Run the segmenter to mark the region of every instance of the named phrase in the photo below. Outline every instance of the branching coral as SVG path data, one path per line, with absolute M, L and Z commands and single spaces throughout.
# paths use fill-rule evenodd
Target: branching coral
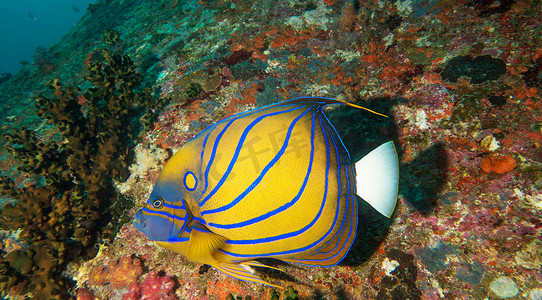
M 139 118 L 144 125 L 153 122 L 153 112 L 163 105 L 160 99 L 152 99 L 149 90 L 138 90 L 142 77 L 136 70 L 134 63 L 128 56 L 103 51 L 99 56 L 102 60 L 89 63 L 86 79 L 95 85 L 84 93 L 76 88 L 64 88 L 56 78 L 50 85 L 54 97 L 41 96 L 36 99 L 37 115 L 58 127 L 63 138 L 59 141 L 40 141 L 36 132 L 26 128 L 18 129 L 3 136 L 7 149 L 18 163 L 18 171 L 42 178 L 44 183 L 21 188 L 7 177 L 0 177 L 0 191 L 18 201 L 7 205 L 0 211 L 0 229 L 22 229 L 21 237 L 29 246 L 28 250 L 17 252 L 17 261 L 23 260 L 25 264 L 14 263 L 10 260 L 15 254 L 5 257 L 0 263 L 0 280 L 9 275 L 7 283 L 0 285 L 1 293 L 32 292 L 36 297 L 45 299 L 66 298 L 69 285 L 60 275 L 68 261 L 95 256 L 97 238 L 107 238 L 115 232 L 127 202 L 122 205 L 112 205 L 124 199 L 115 192 L 112 180 L 124 180 L 128 174 L 127 168 L 132 156 L 133 140 L 138 134 L 138 127 L 133 125 Z M 27 287 L 14 290 L 22 282 L 32 282 Z

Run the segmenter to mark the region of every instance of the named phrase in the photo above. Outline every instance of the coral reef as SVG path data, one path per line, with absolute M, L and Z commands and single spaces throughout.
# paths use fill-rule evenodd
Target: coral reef
M 157 83 L 174 101 L 159 118 L 159 125 L 151 130 L 141 147 L 176 150 L 187 140 L 218 119 L 247 109 L 302 95 L 329 96 L 360 103 L 390 116 L 391 121 L 385 122 L 337 107 L 326 111 L 349 149 L 358 158 L 366 150 L 388 139 L 394 139 L 401 157 L 401 198 L 393 220 L 380 220 L 367 208 L 363 208 L 356 240 L 347 258 L 338 266 L 326 269 L 281 265 L 288 275 L 264 274 L 286 286 L 291 284 L 301 298 L 394 299 L 484 298 L 495 297 L 490 284 L 503 274 L 511 278 L 521 294 L 537 293 L 541 280 L 539 272 L 529 269 L 538 265 L 539 245 L 532 241 L 540 235 L 541 145 L 539 88 L 540 58 L 538 28 L 542 21 L 536 13 L 537 5 L 524 1 L 514 3 L 423 1 L 316 1 L 267 4 L 238 1 L 233 6 L 218 1 L 189 2 L 182 6 L 175 2 L 164 4 L 185 13 L 176 15 L 167 24 L 159 23 L 160 32 L 148 39 L 148 48 L 159 50 L 162 68 Z M 172 253 L 154 248 L 127 224 L 116 242 L 109 245 L 108 258 L 118 259 L 116 252 L 140 254 L 149 270 L 163 270 L 169 277 L 178 276 L 180 287 L 174 291 L 179 298 L 219 299 L 249 295 L 254 299 L 269 297 L 269 289 L 229 279 L 211 269 L 194 264 Z M 124 191 L 139 195 L 141 204 L 157 175 L 156 167 L 148 166 L 148 176 L 144 172 Z M 179 34 L 178 25 L 187 31 Z M 181 24 L 198 24 L 190 28 Z M 132 35 L 142 34 L 134 29 Z
M 63 279 L 61 273 L 65 265 L 72 260 L 92 258 L 96 253 L 94 245 L 98 239 L 112 239 L 119 225 L 128 220 L 123 214 L 129 203 L 116 193 L 112 180 L 123 180 L 127 178 L 127 167 L 132 158 L 133 140 L 138 135 L 138 127 L 133 125 L 133 121 L 140 117 L 143 124 L 147 125 L 153 121 L 152 110 L 160 109 L 159 100 L 152 99 L 149 90 L 137 91 L 142 79 L 129 57 L 102 51 L 101 59 L 89 64 L 87 79 L 94 85 L 83 94 L 77 89 L 65 88 L 55 79 L 50 86 L 54 96 L 50 98 L 43 96 L 36 98 L 37 114 L 52 125 L 56 125 L 62 136 L 62 140 L 41 141 L 36 132 L 25 128 L 17 129 L 3 136 L 6 143 L 5 149 L 20 163 L 17 171 L 35 176 L 38 183 L 20 188 L 13 180 L 0 176 L 0 186 L 2 193 L 17 200 L 4 206 L 1 211 L 0 229 L 22 229 L 20 237 L 29 246 L 26 251 L 13 251 L 2 259 L 10 264 L 3 264 L 3 272 L 12 274 L 13 281 L 30 281 L 27 288 L 17 290 L 22 293 L 30 291 L 37 297 L 51 299 L 65 297 L 70 284 L 69 280 Z M 6 293 L 14 283 L 8 283 L 1 292 Z
M 167 276 L 161 276 L 152 270 L 141 284 L 134 283 L 131 285 L 128 293 L 122 295 L 122 300 L 136 300 L 140 299 L 157 300 L 165 300 L 176 299 L 172 292 L 175 286 L 175 282 Z
M 506 64 L 503 60 L 494 58 L 489 55 L 484 55 L 473 58 L 467 55 L 467 56 L 455 57 L 450 60 L 441 74 L 442 78 L 455 83 L 461 76 L 470 77 L 470 84 L 479 84 L 489 80 L 496 80 L 506 72 Z
M 413 255 L 405 253 L 396 249 L 391 249 L 387 254 L 387 259 L 389 259 L 396 264 L 393 268 L 393 270 L 389 269 L 386 275 L 382 279 L 380 283 L 380 289 L 375 299 L 422 299 L 421 292 L 415 283 L 417 278 L 417 268 L 415 264 Z
M 282 294 L 277 291 L 276 289 L 270 290 L 271 297 L 270 300 L 297 300 L 298 291 L 293 288 L 292 286 L 288 286 L 285 290 L 281 291 L 283 292 Z M 235 296 L 231 293 L 225 297 L 226 300 L 252 300 L 252 297 L 248 295 L 244 297 L 240 296 Z
M 494 172 L 499 174 L 503 174 L 512 171 L 516 167 L 516 163 L 515 159 L 511 156 L 491 155 L 490 156 L 482 158 L 481 163 L 481 168 L 487 173 Z
M 175 282 L 167 294 L 170 298 L 211 300 L 250 295 L 251 299 L 270 299 L 273 292 L 267 287 L 234 280 L 172 252 L 158 248 L 128 222 L 116 229 L 133 211 L 125 198 L 129 196 L 141 207 L 168 156 L 210 124 L 222 118 L 258 106 L 305 95 L 326 96 L 358 103 L 390 116 L 386 121 L 344 107 L 329 108 L 326 112 L 355 158 L 386 140 L 393 139 L 401 159 L 400 199 L 392 220 L 381 219 L 362 202 L 356 241 L 343 263 L 331 268 L 279 265 L 286 273 L 260 272 L 264 278 L 285 287 L 292 286 L 300 299 L 366 299 L 402 297 L 429 299 L 490 299 L 502 297 L 539 299 L 542 292 L 541 260 L 542 210 L 542 102 L 542 50 L 540 1 L 517 0 L 513 1 L 347 1 L 325 0 L 295 1 L 176 1 L 99 0 L 63 41 L 43 52 L 44 69 L 30 63 L 0 86 L 0 125 L 7 134 L 5 141 L 15 140 L 0 155 L 4 209 L 12 213 L 11 224 L 3 233 L 6 238 L 0 264 L 1 296 L 24 294 L 33 282 L 51 285 L 43 276 L 33 275 L 40 263 L 65 260 L 63 265 L 45 264 L 44 272 L 59 280 L 74 279 L 80 299 L 114 299 L 141 296 L 146 277 Z M 142 134 L 112 129 L 113 134 L 127 136 L 117 143 L 104 134 L 108 118 L 93 117 L 95 105 L 109 111 L 107 100 L 57 83 L 51 90 L 72 100 L 59 116 L 43 111 L 42 117 L 53 119 L 52 125 L 42 124 L 33 112 L 33 96 L 47 93 L 50 80 L 60 76 L 65 84 L 85 89 L 92 83 L 83 82 L 83 65 L 94 82 L 94 93 L 109 97 L 111 87 L 118 94 L 137 85 L 124 84 L 123 73 L 127 82 L 146 83 L 173 100 L 154 121 L 150 117 Z M 113 179 L 121 194 L 107 193 L 96 208 L 88 194 L 97 184 L 84 173 L 102 170 L 105 158 L 82 155 L 83 170 L 78 170 L 73 152 L 100 153 L 106 147 L 112 160 L 104 177 Z M 123 282 L 118 289 L 89 279 L 89 274 L 111 273 L 129 259 L 143 268 L 129 291 Z M 118 66 L 128 62 L 121 56 L 96 50 L 105 46 L 129 54 L 135 66 L 145 70 L 142 80 L 125 66 L 115 80 L 101 82 L 98 77 L 111 75 L 102 60 Z M 91 245 L 100 240 L 99 255 L 79 265 L 73 257 L 91 258 L 93 252 L 77 254 L 83 242 Z M 143 114 L 146 109 L 161 107 L 146 100 L 125 108 Z M 137 163 L 130 167 L 130 180 L 120 183 L 128 174 L 125 167 L 137 142 Z M 100 131 L 95 137 L 69 138 L 68 133 L 84 132 L 88 127 Z M 73 284 L 66 281 L 58 285 L 63 292 Z M 111 101 L 119 106 L 129 105 L 117 97 Z M 80 126 L 68 120 L 76 120 L 88 125 Z M 134 118 L 130 127 L 140 128 Z M 36 251 L 40 244 L 49 251 Z M 45 106 L 53 98 L 43 97 Z M 81 234 L 91 234 L 87 242 Z
M 134 282 L 136 282 L 138 278 L 142 273 L 143 269 L 140 259 L 124 255 L 118 261 L 112 262 L 106 265 L 101 265 L 94 269 L 92 271 L 89 275 L 89 284 L 94 285 L 102 285 L 109 284 L 109 287 L 113 289 L 126 288 Z
M 9 80 L 12 76 L 12 74 L 10 73 L 0 73 L 0 85 L 5 82 Z

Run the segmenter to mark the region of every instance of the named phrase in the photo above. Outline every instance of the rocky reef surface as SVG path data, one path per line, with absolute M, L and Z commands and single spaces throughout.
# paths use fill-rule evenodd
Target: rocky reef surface
M 447 1 L 443 0 L 373 1 L 310 0 L 286 1 L 156 0 L 101 0 L 90 6 L 81 21 L 55 46 L 37 51 L 32 64 L 23 66 L 21 71 L 0 81 L 0 121 L 3 145 L 0 154 L 1 228 L 0 296 L 9 299 L 142 299 L 398 299 L 542 299 L 542 50 L 542 5 L 540 1 Z M 260 271 L 263 278 L 286 289 L 278 292 L 268 287 L 239 281 L 155 245 L 131 225 L 131 217 L 147 198 L 165 162 L 183 144 L 207 126 L 224 117 L 256 107 L 304 95 L 332 97 L 362 105 L 390 116 L 390 121 L 347 107 L 330 108 L 327 112 L 353 156 L 357 159 L 386 140 L 395 140 L 401 160 L 400 199 L 392 220 L 384 219 L 362 204 L 356 241 L 345 260 L 333 268 L 319 268 L 274 263 L 286 272 Z

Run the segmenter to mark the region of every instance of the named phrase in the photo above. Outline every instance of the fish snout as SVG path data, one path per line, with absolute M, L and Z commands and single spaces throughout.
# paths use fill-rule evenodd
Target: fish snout
M 134 215 L 134 219 L 132 222 L 134 226 L 138 229 L 142 229 L 146 227 L 146 224 L 144 216 L 141 210 L 140 210 Z

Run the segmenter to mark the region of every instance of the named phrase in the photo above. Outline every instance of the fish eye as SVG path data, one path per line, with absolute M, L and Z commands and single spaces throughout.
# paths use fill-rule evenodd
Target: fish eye
M 155 199 L 154 199 L 152 203 L 153 208 L 158 209 L 162 208 L 164 204 L 164 202 L 163 198 L 159 197 Z

